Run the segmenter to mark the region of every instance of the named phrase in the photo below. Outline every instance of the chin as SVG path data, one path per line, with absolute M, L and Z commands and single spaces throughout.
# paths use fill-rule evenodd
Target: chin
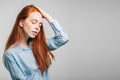
M 30 38 L 34 38 L 37 37 L 33 35 L 31 36 L 30 37 Z

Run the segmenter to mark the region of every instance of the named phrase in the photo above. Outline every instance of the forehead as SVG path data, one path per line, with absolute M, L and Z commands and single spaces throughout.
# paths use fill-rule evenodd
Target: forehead
M 31 19 L 35 20 L 33 19 L 40 21 L 42 21 L 42 15 L 38 12 L 32 12 L 32 14 L 31 12 L 27 18 L 28 19 L 32 20 Z

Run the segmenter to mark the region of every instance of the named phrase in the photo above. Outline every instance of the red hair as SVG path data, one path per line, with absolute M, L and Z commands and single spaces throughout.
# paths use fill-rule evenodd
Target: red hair
M 50 51 L 46 43 L 46 40 L 43 26 L 42 24 L 40 31 L 36 37 L 32 39 L 27 39 L 29 40 L 33 43 L 31 45 L 33 53 L 37 64 L 42 73 L 48 68 L 50 67 L 52 61 L 50 60 L 54 58 L 54 56 Z M 20 11 L 20 12 L 17 17 L 15 23 L 13 27 L 13 29 L 8 39 L 5 47 L 5 51 L 12 45 L 18 42 L 19 43 L 23 38 L 23 34 L 22 30 L 19 25 L 20 21 L 21 20 L 25 20 L 30 14 L 30 13 L 34 12 L 38 12 L 41 13 L 40 10 L 33 5 L 29 5 L 25 7 Z

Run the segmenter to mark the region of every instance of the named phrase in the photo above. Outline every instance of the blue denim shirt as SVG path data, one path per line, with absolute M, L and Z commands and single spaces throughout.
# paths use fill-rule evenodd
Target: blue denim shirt
M 14 47 L 11 47 L 7 50 L 6 51 L 4 57 L 5 61 L 4 63 L 11 76 L 12 80 L 50 80 L 49 77 L 48 70 L 49 72 L 48 68 L 44 73 L 42 77 L 42 75 L 40 69 L 39 71 L 37 64 L 36 66 L 35 57 L 34 59 L 33 53 L 30 47 L 28 48 L 26 48 L 20 45 L 18 45 Z M 46 40 L 48 46 L 51 51 L 52 51 L 58 48 L 63 45 L 69 41 L 69 39 L 67 35 L 62 28 L 59 23 L 55 20 L 54 21 L 50 23 L 50 25 L 53 30 L 55 34 L 55 36 L 49 39 L 47 39 L 47 42 Z

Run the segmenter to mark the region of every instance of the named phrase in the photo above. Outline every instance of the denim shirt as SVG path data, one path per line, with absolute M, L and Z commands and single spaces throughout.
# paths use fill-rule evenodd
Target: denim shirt
M 48 68 L 43 74 L 42 76 L 42 74 L 40 70 L 39 70 L 37 65 L 36 64 L 35 58 L 34 58 L 32 50 L 29 46 L 29 48 L 26 48 L 20 45 L 18 45 L 14 47 L 10 47 L 7 51 L 6 49 L 4 57 L 5 62 L 4 63 L 11 76 L 12 80 L 50 80 L 49 77 Z M 57 21 L 57 20 L 52 21 L 54 22 L 49 23 L 55 34 L 55 36 L 50 38 L 51 39 L 47 39 L 47 41 L 46 39 L 47 45 L 51 51 L 52 51 L 58 48 L 63 45 L 69 41 L 69 39 L 67 35 L 64 31 L 60 25 Z

